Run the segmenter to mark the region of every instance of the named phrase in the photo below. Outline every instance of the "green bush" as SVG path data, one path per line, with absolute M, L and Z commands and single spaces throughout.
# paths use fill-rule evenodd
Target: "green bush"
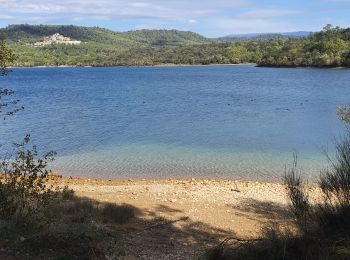
M 47 169 L 47 163 L 53 159 L 54 152 L 50 152 L 43 156 L 43 158 L 38 158 L 38 153 L 35 146 L 31 149 L 26 149 L 30 141 L 30 137 L 26 136 L 23 142 L 15 145 L 16 150 L 16 154 L 13 159 L 9 158 L 2 161 L 0 171 L 2 174 L 0 182 L 0 219 L 13 221 L 17 225 L 25 225 L 31 222 L 35 218 L 40 216 L 40 213 L 44 206 L 49 202 L 52 197 L 56 193 L 52 186 L 47 186 L 47 182 L 49 173 Z

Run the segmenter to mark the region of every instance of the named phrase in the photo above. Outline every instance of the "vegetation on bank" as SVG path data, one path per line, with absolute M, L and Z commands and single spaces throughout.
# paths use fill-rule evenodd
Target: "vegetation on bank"
M 298 66 L 307 67 L 311 66 L 314 67 L 350 67 L 350 28 L 344 29 L 328 25 L 320 32 L 312 34 L 310 37 L 303 39 L 294 39 L 274 41 L 267 45 L 263 56 L 258 63 L 261 66 L 283 66 L 300 67 Z
M 15 56 L 13 52 L 8 46 L 5 41 L 6 36 L 5 35 L 0 33 L 0 75 L 3 76 L 6 72 L 6 67 L 7 67 L 14 62 L 15 58 Z
M 50 26 L 12 25 L 0 30 L 7 34 L 9 42 L 17 55 L 17 59 L 13 65 L 18 66 L 58 66 L 62 65 L 79 66 L 142 66 L 168 64 L 200 65 L 221 64 L 255 63 L 260 66 L 293 67 L 301 66 L 324 67 L 350 67 L 350 29 L 343 29 L 329 25 L 320 32 L 312 34 L 308 37 L 291 37 L 275 34 L 243 40 L 237 40 L 229 38 L 209 39 L 195 33 L 172 30 L 143 30 L 120 33 L 96 27 L 92 28 L 73 26 Z M 40 41 L 46 36 L 52 36 L 55 32 L 75 40 L 82 41 L 82 44 L 74 46 L 59 44 L 55 44 L 42 47 L 33 47 L 34 43 Z
M 23 109 L 22 107 L 18 106 L 18 100 L 12 98 L 13 93 L 14 93 L 11 89 L 0 86 L 0 119 L 4 119 L 9 116 L 10 116 Z M 13 53 L 12 49 L 9 48 L 4 39 L 4 36 L 0 34 L 0 77 L 5 76 L 7 73 L 6 67 L 14 63 L 15 58 L 15 54 Z M 0 142 L 0 146 L 1 148 L 1 144 Z

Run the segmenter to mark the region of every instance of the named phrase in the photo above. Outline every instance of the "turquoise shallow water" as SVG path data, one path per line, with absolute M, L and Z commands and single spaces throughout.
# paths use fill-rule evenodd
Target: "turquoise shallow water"
M 0 85 L 12 88 L 25 107 L 24 111 L 0 124 L 0 134 L 4 144 L 19 140 L 27 133 L 31 133 L 32 141 L 42 150 L 55 150 L 58 154 L 52 168 L 66 175 L 111 178 L 189 178 L 196 177 L 266 179 L 279 179 L 283 173 L 285 165 L 290 165 L 294 153 L 298 153 L 300 165 L 309 175 L 314 176 L 325 164 L 324 150 L 332 151 L 334 139 L 344 133 L 344 128 L 335 115 L 337 106 L 348 103 L 350 95 L 350 70 L 316 69 L 289 69 L 257 68 L 253 66 L 216 66 L 212 67 L 74 68 L 48 68 L 14 69 L 10 75 L 1 79 Z

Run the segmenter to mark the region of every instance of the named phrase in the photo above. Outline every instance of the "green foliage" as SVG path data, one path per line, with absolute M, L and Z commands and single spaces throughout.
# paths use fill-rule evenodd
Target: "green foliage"
M 322 192 L 323 200 L 315 206 L 309 201 L 307 193 L 304 188 L 301 175 L 296 173 L 295 166 L 286 176 L 285 181 L 287 185 L 290 199 L 292 203 L 292 210 L 295 214 L 295 220 L 300 233 L 298 238 L 300 245 L 304 245 L 303 250 L 299 253 L 299 257 L 303 259 L 349 259 L 350 255 L 350 156 L 350 136 L 348 136 L 336 145 L 336 152 L 335 159 L 330 161 L 329 167 L 322 172 L 319 181 L 319 187 Z M 316 254 L 323 251 L 321 255 Z
M 38 158 L 38 153 L 35 146 L 29 150 L 26 147 L 28 146 L 30 139 L 28 135 L 21 144 L 16 144 L 16 153 L 15 158 L 4 159 L 1 163 L 0 168 L 2 175 L 0 181 L 0 219 L 7 220 L 14 222 L 19 225 L 25 225 L 31 222 L 34 217 L 38 217 L 40 212 L 43 208 L 50 200 L 54 194 L 53 187 L 48 187 L 47 185 L 49 171 L 47 169 L 47 163 L 52 160 L 54 153 L 50 152 L 43 156 L 43 158 Z
M 178 46 L 196 44 L 208 43 L 210 40 L 198 34 L 192 32 L 188 32 L 175 30 L 149 30 L 143 29 L 145 30 L 130 31 L 125 33 L 129 38 L 136 41 L 140 43 L 144 46 L 158 47 L 171 46 Z
M 341 28 L 328 25 L 320 32 L 312 34 L 311 36 L 305 39 L 272 40 L 268 42 L 267 48 L 264 48 L 264 54 L 262 58 L 258 63 L 261 66 L 303 66 L 326 67 L 336 67 L 341 66 L 346 67 L 350 67 L 350 28 L 346 29 L 341 29 Z
M 4 75 L 6 72 L 5 68 L 12 64 L 14 62 L 15 58 L 15 56 L 13 52 L 7 45 L 5 41 L 5 36 L 0 34 L 0 75 Z
M 4 252 L 16 259 L 106 259 L 107 257 L 111 259 L 118 259 L 119 256 L 125 255 L 125 246 L 121 236 L 123 232 L 120 225 L 128 222 L 135 217 L 137 209 L 130 205 L 120 205 L 102 202 L 91 199 L 76 196 L 72 190 L 65 188 L 56 193 L 54 197 L 48 201 L 49 203 L 43 208 L 42 213 L 50 222 L 38 222 L 41 224 L 40 228 L 33 229 L 32 227 L 25 229 L 19 229 L 17 225 L 16 227 L 2 225 L 0 218 L 0 242 Z
M 116 56 L 110 55 L 104 60 L 103 66 L 113 65 L 124 66 L 133 66 L 156 65 L 168 64 L 187 65 L 199 65 L 222 64 L 233 64 L 253 62 L 261 56 L 260 49 L 255 46 L 259 46 L 259 43 L 207 43 L 209 44 L 193 45 L 189 45 L 177 47 L 151 48 L 136 48 Z
M 242 41 L 232 41 L 232 39 L 208 39 L 195 33 L 175 30 L 140 30 L 120 33 L 96 27 L 60 26 L 41 25 L 37 26 L 27 25 L 12 25 L 0 30 L 8 35 L 11 46 L 18 55 L 15 66 L 58 66 L 62 65 L 79 66 L 136 66 L 170 64 L 182 64 L 197 65 L 220 64 L 256 63 L 260 66 L 284 66 L 289 67 L 304 66 L 325 67 L 350 66 L 350 29 L 343 29 L 329 25 L 320 32 L 312 34 L 308 37 L 291 37 L 276 35 L 265 35 Z M 42 47 L 34 47 L 33 43 L 42 41 L 44 37 L 53 35 L 59 33 L 72 39 L 82 41 L 81 45 L 72 45 L 55 44 Z
M 73 25 L 65 26 L 43 25 L 32 25 L 23 24 L 19 25 L 11 25 L 7 27 L 2 29 L 1 31 L 6 34 L 8 38 L 11 43 L 18 43 L 22 45 L 29 43 L 33 43 L 42 40 L 44 37 L 54 35 L 52 34 L 59 33 L 67 37 L 85 42 L 96 42 L 108 44 L 114 44 L 118 45 L 127 46 L 133 44 L 133 41 L 124 36 L 122 33 L 119 33 L 97 27 L 89 27 L 71 26 Z
M 162 60 L 167 58 L 162 56 L 162 51 L 154 53 L 153 51 L 159 48 L 166 47 L 173 49 L 170 47 L 204 44 L 212 41 L 194 33 L 175 30 L 142 30 L 120 33 L 96 27 L 60 26 L 53 26 L 41 25 L 37 26 L 27 25 L 11 25 L 1 30 L 8 35 L 11 45 L 18 57 L 14 66 L 58 66 L 62 65 L 79 66 L 105 66 L 128 65 L 148 65 L 159 64 L 158 60 Z M 60 44 L 51 45 L 39 48 L 34 48 L 33 43 L 43 40 L 44 37 L 52 35 L 59 32 L 60 34 L 73 39 L 82 41 L 82 44 L 73 46 Z M 153 55 L 161 55 L 155 60 Z
M 331 161 L 331 166 L 324 171 L 321 176 L 319 185 L 325 197 L 324 203 L 328 209 L 332 212 L 342 211 L 346 210 L 350 212 L 350 134 L 342 142 L 337 144 L 336 149 L 336 156 L 335 161 Z
M 23 109 L 23 107 L 17 107 L 19 100 L 15 100 L 10 97 L 15 93 L 11 90 L 6 88 L 1 88 L 0 86 L 0 118 L 4 119 L 8 116 L 12 115 L 19 111 Z M 13 49 L 10 49 L 6 43 L 5 39 L 5 35 L 0 34 L 0 76 L 4 76 L 6 75 L 8 71 L 7 71 L 6 67 L 13 63 L 15 59 L 15 56 L 12 50 Z

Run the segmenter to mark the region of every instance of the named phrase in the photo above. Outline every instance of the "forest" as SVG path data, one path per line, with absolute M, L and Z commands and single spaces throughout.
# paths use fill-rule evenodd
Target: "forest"
M 345 29 L 328 25 L 319 32 L 313 33 L 306 37 L 296 37 L 277 34 L 266 35 L 243 39 L 239 38 L 225 38 L 209 39 L 195 33 L 175 30 L 143 30 L 124 32 L 117 32 L 97 27 L 55 26 L 41 25 L 37 26 L 27 25 L 12 25 L 0 30 L 0 32 L 7 35 L 8 42 L 17 55 L 14 66 L 60 66 L 64 65 L 73 66 L 146 66 L 170 64 L 189 65 L 230 64 L 254 63 L 260 66 L 287 67 L 350 67 L 350 28 Z M 41 47 L 34 47 L 33 43 L 40 41 L 45 37 L 55 34 L 57 33 L 83 42 L 79 45 L 53 44 Z

